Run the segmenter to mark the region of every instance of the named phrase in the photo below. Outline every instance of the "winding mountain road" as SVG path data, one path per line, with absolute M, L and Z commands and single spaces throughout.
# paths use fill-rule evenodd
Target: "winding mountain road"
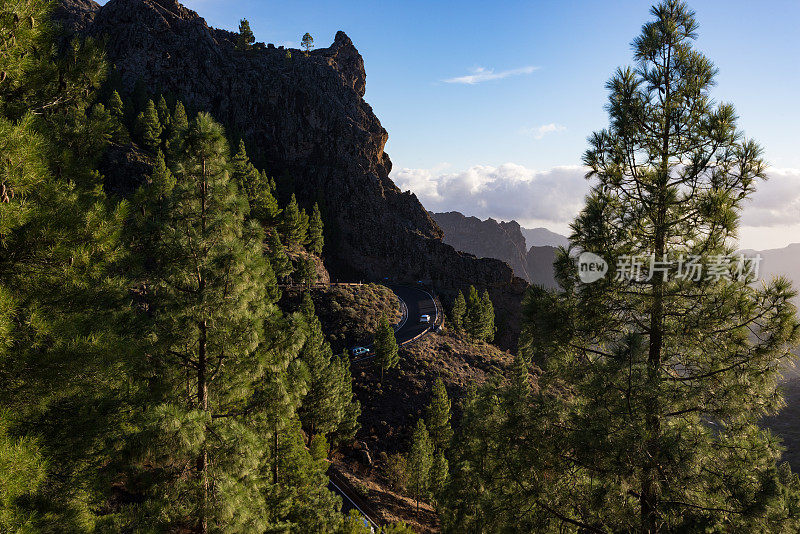
M 387 285 L 400 300 L 406 310 L 400 322 L 395 328 L 395 336 L 399 345 L 403 345 L 415 340 L 432 330 L 440 321 L 440 315 L 441 311 L 434 298 L 428 291 L 415 287 L 396 285 Z M 353 363 L 375 357 L 373 343 L 363 346 L 371 352 L 367 355 L 357 359 Z M 428 315 L 430 320 L 426 322 L 421 322 L 422 315 Z

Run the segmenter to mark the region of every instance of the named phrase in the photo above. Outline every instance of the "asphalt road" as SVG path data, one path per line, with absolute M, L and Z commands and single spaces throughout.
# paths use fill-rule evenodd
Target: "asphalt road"
M 403 325 L 395 332 L 398 344 L 402 344 L 414 338 L 432 327 L 437 318 L 437 306 L 432 297 L 427 291 L 417 288 L 405 286 L 388 286 L 405 304 L 407 308 L 407 319 Z M 422 315 L 429 315 L 430 321 L 422 324 L 420 321 Z
M 405 305 L 407 310 L 407 316 L 395 331 L 395 336 L 399 345 L 403 345 L 431 329 L 438 319 L 438 314 L 441 313 L 431 294 L 423 289 L 408 286 L 390 285 L 388 286 Z M 361 361 L 375 356 L 374 351 L 369 354 L 356 360 Z M 429 322 L 422 323 L 421 318 L 424 314 L 429 316 Z M 363 345 L 372 352 L 373 344 Z

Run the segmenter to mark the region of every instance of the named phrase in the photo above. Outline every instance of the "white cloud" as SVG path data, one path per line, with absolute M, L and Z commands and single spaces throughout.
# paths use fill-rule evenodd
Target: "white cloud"
M 584 177 L 585 169 L 580 166 L 556 167 L 546 171 L 536 171 L 514 163 L 507 163 L 496 167 L 479 165 L 460 172 L 444 173 L 435 169 L 414 169 L 402 168 L 392 171 L 392 178 L 401 190 L 410 190 L 416 194 L 426 209 L 433 211 L 456 211 L 483 218 L 491 217 L 504 220 L 528 221 L 533 220 L 562 224 L 570 222 L 583 206 L 584 196 L 588 191 L 590 185 Z
M 430 169 L 397 168 L 393 171 L 391 177 L 402 190 L 412 190 L 427 209 L 436 212 L 453 210 L 484 219 L 488 217 L 503 220 L 516 220 L 527 227 L 544 226 L 562 233 L 584 205 L 584 198 L 593 182 L 584 178 L 586 168 L 579 166 L 564 166 L 542 171 L 533 170 L 514 163 L 508 163 L 498 166 L 479 165 L 459 172 L 449 172 L 446 164 Z M 746 248 L 760 249 L 781 247 L 792 242 L 800 242 L 800 169 L 769 169 L 769 180 L 758 184 L 757 191 L 745 205 L 742 216 L 741 245 Z
M 506 78 L 510 76 L 525 74 L 529 74 L 539 69 L 539 67 L 533 66 L 526 66 L 524 67 L 497 72 L 493 69 L 489 69 L 482 67 L 476 67 L 471 70 L 471 74 L 452 78 L 442 80 L 447 83 L 453 83 L 473 85 L 482 82 Z
M 796 225 L 800 220 L 800 169 L 785 169 L 773 168 L 768 171 L 768 181 L 756 184 L 757 191 L 745 205 L 741 222 L 744 226 L 761 227 L 773 227 L 791 225 Z M 795 240 L 800 242 L 800 235 Z
M 550 123 L 536 127 L 528 128 L 521 128 L 520 133 L 524 135 L 529 135 L 538 140 L 542 139 L 546 135 L 550 133 L 554 133 L 566 131 L 566 127 L 560 124 Z

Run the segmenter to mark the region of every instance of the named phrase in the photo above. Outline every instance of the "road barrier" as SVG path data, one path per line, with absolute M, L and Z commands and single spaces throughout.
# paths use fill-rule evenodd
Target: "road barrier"
M 278 287 L 285 288 L 291 288 L 314 289 L 322 289 L 330 287 L 339 286 L 345 287 L 348 286 L 358 286 L 356 287 L 367 285 L 361 282 L 355 283 L 356 282 L 350 283 L 326 283 L 318 282 L 311 284 L 278 284 Z
M 370 504 L 362 498 L 345 477 L 339 472 L 335 466 L 331 465 L 328 470 L 328 475 L 330 483 L 353 505 L 370 524 L 374 528 L 376 532 L 380 532 L 380 526 L 376 519 L 378 516 Z

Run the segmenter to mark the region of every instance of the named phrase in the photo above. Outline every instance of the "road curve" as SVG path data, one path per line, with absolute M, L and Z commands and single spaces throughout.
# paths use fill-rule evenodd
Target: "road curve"
M 399 345 L 406 344 L 431 330 L 439 321 L 441 313 L 432 295 L 427 291 L 416 287 L 397 285 L 387 285 L 394 292 L 406 309 L 403 320 L 395 327 L 395 336 Z M 375 356 L 373 342 L 363 346 L 371 352 L 367 355 L 353 361 L 355 362 L 369 359 Z M 424 323 L 420 321 L 423 315 L 428 315 L 430 320 Z
M 393 286 L 388 286 L 405 304 L 407 308 L 407 320 L 395 331 L 395 335 L 399 344 L 403 344 L 411 340 L 430 329 L 435 324 L 438 319 L 438 308 L 431 294 L 422 289 L 408 286 Z M 420 322 L 422 315 L 428 315 L 431 321 L 424 323 Z

